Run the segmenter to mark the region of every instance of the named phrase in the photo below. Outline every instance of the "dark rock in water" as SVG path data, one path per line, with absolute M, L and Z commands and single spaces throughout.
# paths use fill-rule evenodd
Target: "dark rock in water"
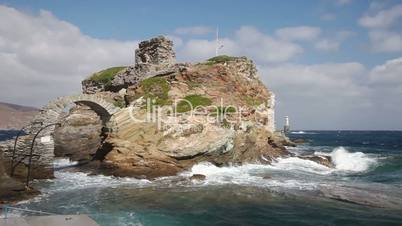
M 335 168 L 335 165 L 332 163 L 331 158 L 330 156 L 319 156 L 314 155 L 310 156 L 298 156 L 299 158 L 307 160 L 313 161 L 322 165 L 326 166 L 330 168 Z
M 307 142 L 305 140 L 300 138 L 301 139 L 296 139 L 292 140 L 293 143 L 298 144 L 303 144 Z
M 39 192 L 35 190 L 26 188 L 24 183 L 21 182 L 9 177 L 6 173 L 5 171 L 3 159 L 3 154 L 1 150 L 0 151 L 0 204 L 9 203 L 11 203 L 27 199 L 39 194 Z
M 190 178 L 190 180 L 203 181 L 206 179 L 206 176 L 202 174 L 193 174 Z
M 264 179 L 272 179 L 272 177 L 268 175 L 261 177 Z

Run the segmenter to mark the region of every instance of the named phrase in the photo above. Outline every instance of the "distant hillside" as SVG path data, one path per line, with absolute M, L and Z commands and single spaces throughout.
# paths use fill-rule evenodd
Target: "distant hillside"
M 38 111 L 38 109 L 31 107 L 24 106 L 13 104 L 0 102 L 0 130 L 19 129 L 28 123 Z

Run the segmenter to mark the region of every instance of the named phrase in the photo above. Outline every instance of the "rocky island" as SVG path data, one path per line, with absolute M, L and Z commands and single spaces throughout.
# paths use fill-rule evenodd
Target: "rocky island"
M 278 157 L 291 155 L 284 146 L 293 144 L 281 133 L 275 132 L 275 123 L 274 114 L 275 96 L 259 79 L 255 63 L 245 57 L 218 56 L 199 63 L 177 63 L 172 42 L 162 35 L 140 43 L 135 52 L 135 64 L 130 66 L 120 66 L 106 69 L 95 73 L 82 82 L 82 94 L 54 100 L 44 107 L 25 130 L 25 135 L 17 138 L 17 152 L 13 153 L 14 140 L 3 142 L 0 146 L 5 153 L 0 166 L 0 184 L 5 192 L 4 181 L 10 179 L 3 171 L 13 169 L 15 178 L 26 178 L 28 166 L 33 169 L 30 179 L 53 178 L 53 160 L 58 157 L 68 158 L 79 163 L 76 170 L 98 174 L 151 179 L 159 177 L 175 175 L 189 169 L 195 164 L 206 161 L 218 166 L 250 164 L 269 164 Z M 330 159 L 314 157 L 309 159 L 330 166 Z M 29 156 L 30 146 L 36 136 L 33 147 L 34 156 Z M 204 175 L 194 175 L 195 178 L 202 179 Z M 6 197 L 1 193 L 0 201 Z M 68 112 L 64 111 L 73 103 Z

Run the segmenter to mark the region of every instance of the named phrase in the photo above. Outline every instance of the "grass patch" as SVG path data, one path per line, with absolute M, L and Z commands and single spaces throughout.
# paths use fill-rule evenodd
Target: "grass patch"
M 249 96 L 245 96 L 244 99 L 248 106 L 257 106 L 261 105 L 264 101 L 260 99 L 251 97 Z
M 207 65 L 211 65 L 217 63 L 223 63 L 237 59 L 237 57 L 229 56 L 225 55 L 222 55 L 218 56 L 208 59 L 206 63 Z
M 178 103 L 176 107 L 176 111 L 180 113 L 186 112 L 192 110 L 197 107 L 200 106 L 207 106 L 211 104 L 212 102 L 209 98 L 199 95 L 189 95 L 185 97 L 184 96 L 183 100 Z M 192 105 L 193 109 L 191 107 Z
M 126 106 L 126 104 L 124 100 L 115 100 L 113 103 L 114 106 L 121 108 L 125 108 Z
M 98 82 L 103 84 L 107 86 L 107 85 L 111 85 L 111 82 L 117 73 L 121 71 L 127 67 L 122 66 L 120 67 L 114 67 L 110 68 L 97 72 L 90 76 L 90 80 Z
M 157 77 L 153 77 L 144 80 L 140 82 L 140 84 L 144 92 L 144 98 L 148 99 L 149 97 L 152 101 L 152 105 L 166 105 L 171 104 L 171 102 L 168 97 L 168 93 L 170 89 L 170 85 L 166 79 L 164 78 Z

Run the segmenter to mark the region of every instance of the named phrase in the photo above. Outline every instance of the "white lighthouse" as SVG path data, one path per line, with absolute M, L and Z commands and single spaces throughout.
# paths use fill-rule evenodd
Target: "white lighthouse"
M 285 122 L 284 129 L 284 133 L 288 133 L 290 130 L 289 116 L 285 116 Z

